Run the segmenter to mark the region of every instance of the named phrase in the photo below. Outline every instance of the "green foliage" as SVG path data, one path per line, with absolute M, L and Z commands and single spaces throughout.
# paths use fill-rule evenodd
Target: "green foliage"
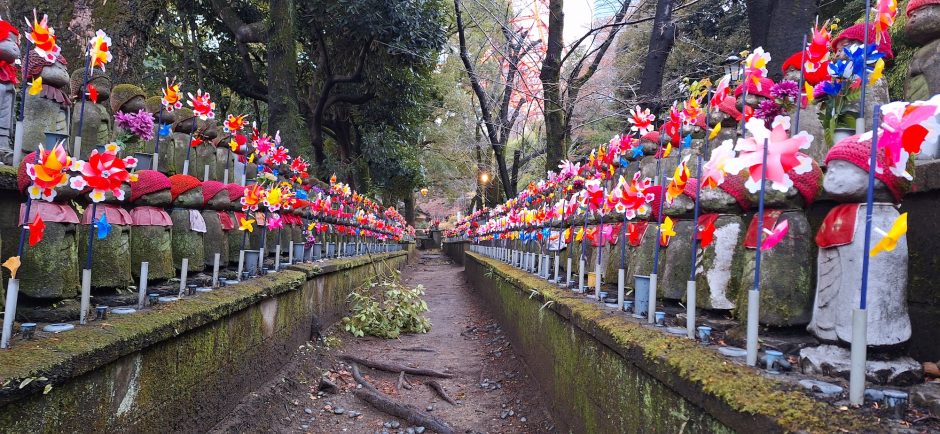
M 387 339 L 394 339 L 399 337 L 401 333 L 426 333 L 430 331 L 431 325 L 430 320 L 422 315 L 428 308 L 426 302 L 421 298 L 424 294 L 422 285 L 412 288 L 390 280 L 379 284 L 373 283 L 350 294 L 349 298 L 351 302 L 351 315 L 342 319 L 344 329 L 358 338 L 367 334 Z

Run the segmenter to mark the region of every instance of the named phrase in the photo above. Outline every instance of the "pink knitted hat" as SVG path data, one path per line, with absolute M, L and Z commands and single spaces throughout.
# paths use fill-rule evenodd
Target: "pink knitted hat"
M 226 189 L 226 185 L 218 181 L 210 180 L 202 183 L 202 191 L 204 199 L 204 205 L 207 204 L 214 197 L 220 192 Z
M 909 18 L 913 12 L 922 7 L 930 5 L 940 5 L 940 0 L 910 0 L 907 5 L 906 10 L 906 14 Z
M 839 160 L 846 161 L 853 164 L 867 172 L 869 169 L 871 139 L 860 141 L 860 136 L 856 135 L 842 140 L 833 146 L 829 151 L 825 159 L 826 164 L 833 160 Z M 909 188 L 909 181 L 895 175 L 889 170 L 885 169 L 875 174 L 875 178 L 883 182 L 886 186 L 894 199 L 896 203 L 900 203 L 903 195 Z M 879 150 L 876 158 L 878 159 L 878 166 L 885 167 L 890 165 L 884 150 Z
M 861 23 L 849 27 L 844 30 L 830 42 L 830 49 L 835 50 L 842 41 L 848 40 L 865 41 L 865 25 Z M 884 60 L 890 60 L 894 58 L 890 36 L 886 33 L 884 38 L 877 44 L 877 50 L 885 55 Z M 871 24 L 869 28 L 868 40 L 864 42 L 871 44 L 875 41 L 875 31 L 874 24 Z
M 169 178 L 161 172 L 152 170 L 141 170 L 136 172 L 138 176 L 138 180 L 130 183 L 131 187 L 131 192 L 130 201 L 133 202 L 144 195 L 158 191 L 171 189 L 171 184 Z
M 229 196 L 230 201 L 235 201 L 241 198 L 244 194 L 244 187 L 237 184 L 227 184 L 225 188 L 227 189 Z
M 807 206 L 813 203 L 821 190 L 821 185 L 823 174 L 818 164 L 814 160 L 812 163 L 812 170 L 802 174 L 797 174 L 792 171 L 787 174 L 793 182 L 795 187 L 804 199 Z
M 654 130 L 642 136 L 640 140 L 643 141 L 647 141 L 658 144 L 660 140 L 660 134 L 658 131 Z
M 735 121 L 740 121 L 742 117 L 740 110 L 738 109 L 736 97 L 728 96 L 722 100 L 718 106 L 719 110 L 724 113 L 732 117 Z
M 719 188 L 734 198 L 740 207 L 744 210 L 749 210 L 752 204 L 747 197 L 748 192 L 745 186 L 745 177 L 740 174 L 726 174 L 723 181 L 719 186 Z
M 176 200 L 179 195 L 195 188 L 200 187 L 201 183 L 198 179 L 189 175 L 178 174 L 168 177 L 171 185 L 171 194 L 174 201 Z
M 764 77 L 759 79 L 760 84 L 760 88 L 755 84 L 753 80 L 746 80 L 745 82 L 747 86 L 747 91 L 749 95 L 758 95 L 769 99 L 773 99 L 770 92 L 775 83 L 769 78 Z M 733 96 L 738 97 L 743 93 L 743 84 L 736 86 Z

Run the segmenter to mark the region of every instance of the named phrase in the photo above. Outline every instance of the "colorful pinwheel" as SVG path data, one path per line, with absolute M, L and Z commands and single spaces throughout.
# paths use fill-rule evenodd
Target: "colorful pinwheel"
M 31 28 L 30 32 L 26 34 L 26 38 L 34 45 L 34 51 L 48 62 L 55 63 L 60 54 L 61 49 L 56 43 L 56 38 L 54 29 L 48 26 L 48 16 L 44 14 L 42 20 L 38 20 L 36 11 L 34 8 L 34 19 L 31 24 L 27 18 L 27 27 Z
M 746 168 L 750 173 L 745 185 L 750 193 L 757 193 L 760 189 L 761 174 L 764 157 L 764 141 L 767 140 L 766 173 L 770 188 L 784 192 L 794 185 L 787 173 L 792 170 L 797 174 L 802 174 L 812 170 L 812 159 L 799 151 L 810 147 L 814 137 L 803 130 L 794 137 L 789 137 L 790 119 L 785 116 L 777 116 L 772 123 L 772 130 L 768 130 L 761 119 L 754 118 L 747 121 L 746 128 L 753 135 L 738 140 L 734 149 L 739 152 L 738 156 L 725 162 L 726 173 L 737 173 Z
M 753 82 L 757 89 L 762 89 L 761 80 L 759 79 L 767 77 L 767 65 L 771 59 L 770 53 L 764 51 L 763 47 L 757 47 L 754 51 L 747 56 L 744 62 L 744 76 Z
M 161 101 L 166 111 L 170 112 L 183 107 L 181 95 L 181 84 L 176 82 L 175 81 L 175 77 L 172 81 L 168 78 L 166 78 L 166 87 L 162 90 L 163 94 Z
M 630 109 L 630 116 L 629 120 L 631 124 L 630 130 L 641 136 L 647 134 L 653 130 L 653 123 L 656 119 L 655 115 L 651 114 L 650 109 L 642 109 L 638 104 L 634 109 Z
M 724 182 L 724 177 L 726 173 L 725 168 L 726 163 L 736 157 L 735 156 L 733 141 L 729 139 L 724 141 L 721 145 L 713 149 L 710 160 L 703 165 L 702 172 L 702 187 L 714 189 Z
M 878 147 L 884 149 L 892 172 L 899 176 L 906 173 L 907 154 L 916 154 L 920 152 L 921 145 L 928 140 L 936 141 L 940 135 L 940 126 L 937 122 L 935 116 L 940 113 L 940 96 L 936 96 L 929 101 L 909 103 L 900 101 L 887 104 L 881 106 L 882 117 L 879 130 Z M 863 141 L 872 138 L 872 133 L 868 132 L 862 136 Z
M 702 249 L 706 248 L 714 242 L 714 235 L 716 228 L 713 220 L 709 220 L 705 225 L 701 225 L 697 226 L 697 237 L 699 245 Z
M 40 215 L 37 214 L 33 222 L 28 225 L 29 239 L 28 241 L 30 246 L 33 246 L 42 240 L 44 233 L 45 225 Z
M 237 115 L 229 114 L 223 126 L 224 132 L 232 134 L 236 133 L 242 130 L 248 123 L 246 119 L 247 115 Z
M 255 219 L 252 219 L 240 218 L 240 222 L 239 229 L 241 231 L 246 231 L 250 233 L 253 232 L 254 228 L 253 224 L 255 223 Z
M 789 226 L 788 220 L 782 220 L 771 230 L 767 228 L 763 228 L 763 231 L 766 236 L 762 241 L 761 246 L 761 251 L 767 251 L 775 246 L 787 235 Z
M 670 239 L 676 235 L 674 228 L 674 222 L 671 218 L 667 216 L 663 221 L 660 230 L 660 242 L 661 246 L 666 247 L 668 244 Z
M 47 151 L 39 144 L 36 165 L 28 162 L 25 165 L 27 176 L 32 180 L 32 184 L 27 190 L 31 199 L 42 199 L 51 203 L 57 194 L 55 189 L 69 183 L 69 177 L 67 170 L 72 164 L 71 160 L 64 148 L 64 141 L 58 143 L 51 151 Z
M 898 9 L 897 0 L 878 0 L 876 7 L 876 18 L 874 21 L 876 42 L 880 42 L 889 38 L 888 31 L 890 27 L 894 24 Z
M 254 184 L 245 187 L 244 193 L 240 201 L 243 211 L 257 211 L 259 206 L 265 198 L 265 189 L 259 184 Z
M 283 228 L 284 224 L 284 218 L 279 215 L 275 214 L 269 218 L 267 222 L 267 226 L 269 230 L 279 229 Z
M 102 202 L 109 192 L 119 201 L 124 201 L 124 192 L 121 188 L 122 183 L 132 180 L 128 169 L 133 169 L 137 163 L 136 158 L 132 157 L 118 158 L 117 154 L 121 148 L 115 143 L 105 145 L 105 151 L 100 153 L 98 149 L 93 150 L 87 162 L 79 160 L 74 160 L 70 169 L 81 174 L 71 178 L 69 185 L 74 189 L 79 190 L 91 189 L 89 197 L 94 203 Z
M 903 213 L 894 221 L 890 230 L 886 233 L 882 230 L 878 228 L 872 228 L 883 237 L 877 242 L 870 252 L 870 257 L 875 257 L 880 253 L 886 251 L 893 251 L 902 237 L 906 234 L 908 225 L 907 222 L 907 213 Z
M 113 56 L 110 50 L 112 44 L 111 39 L 104 31 L 99 29 L 94 37 L 90 41 L 89 55 L 91 60 L 90 65 L 92 69 L 99 68 L 103 71 L 105 70 L 105 65 L 113 59 Z
M 687 162 L 691 156 L 686 155 L 675 169 L 673 177 L 667 187 L 666 198 L 668 203 L 672 203 L 678 196 L 682 194 L 690 178 L 690 171 L 687 166 Z
M 198 88 L 196 96 L 191 93 L 188 94 L 189 99 L 188 104 L 193 110 L 194 114 L 202 120 L 214 119 L 215 115 L 214 111 L 216 107 L 215 103 L 211 101 L 210 93 L 204 92 Z

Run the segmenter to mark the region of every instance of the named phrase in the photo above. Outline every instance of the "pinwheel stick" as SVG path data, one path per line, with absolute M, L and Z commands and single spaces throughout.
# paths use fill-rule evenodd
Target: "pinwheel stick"
M 665 177 L 662 173 L 661 161 L 661 157 L 657 159 L 657 179 L 659 180 L 660 192 L 660 198 L 657 216 L 657 230 L 654 245 L 653 271 L 650 277 L 649 304 L 648 313 L 648 322 L 651 324 L 655 323 L 655 316 L 657 292 L 658 280 L 658 267 L 661 243 L 660 241 L 663 212 L 663 206 L 665 199 Z
M 865 131 L 865 108 L 866 104 L 867 72 L 868 63 L 870 27 L 871 4 L 870 0 L 866 0 L 863 48 L 863 64 L 860 73 L 860 80 L 861 84 L 859 105 L 859 115 L 856 121 L 856 134 L 863 134 Z
M 160 137 L 160 133 L 162 129 L 162 116 L 164 109 L 163 105 L 161 104 L 157 118 L 156 124 L 157 134 L 155 134 L 155 142 L 152 160 L 151 170 L 159 170 L 159 153 Z
M 81 99 L 79 120 L 77 132 L 74 139 L 73 146 L 73 155 L 76 159 L 80 157 L 82 142 L 83 128 L 85 109 L 85 105 L 87 98 L 85 90 L 86 89 L 89 77 L 89 71 L 91 67 L 92 59 L 90 48 L 85 52 L 88 59 L 84 68 L 82 84 L 78 90 Z
M 880 106 L 874 106 L 873 133 L 870 150 L 868 177 L 868 187 L 866 197 L 866 219 L 862 263 L 859 307 L 853 311 L 853 327 L 852 332 L 849 398 L 852 405 L 861 405 L 864 401 L 864 391 L 866 371 L 867 345 L 867 292 L 870 258 L 872 223 L 874 182 L 877 162 L 876 158 L 877 152 L 878 132 L 880 124 Z
M 791 136 L 795 135 L 799 132 L 800 116 L 803 104 L 803 92 L 805 84 L 805 61 L 807 42 L 807 35 L 804 33 L 801 48 L 801 60 L 800 64 L 799 93 L 795 116 L 795 120 L 791 132 Z
M 21 156 L 25 131 L 23 123 L 25 119 L 25 103 L 28 85 L 27 80 L 27 72 L 29 69 L 30 58 L 29 53 L 31 49 L 28 40 L 25 45 L 24 58 L 22 72 L 22 82 L 17 114 L 16 127 L 14 139 L 13 167 L 18 167 L 22 157 Z
M 704 148 L 697 158 L 697 171 L 696 178 L 698 181 L 696 187 L 696 195 L 694 204 L 693 225 L 691 240 L 690 278 L 687 284 L 687 336 L 690 340 L 695 338 L 696 297 L 697 293 L 696 282 L 696 272 L 698 233 L 698 224 L 700 213 L 700 203 L 702 180 L 702 171 L 703 159 L 709 151 L 710 139 L 710 134 L 707 130 L 705 136 Z M 711 96 L 711 88 L 706 92 L 705 99 L 706 103 L 705 124 L 707 127 L 711 106 L 710 102 Z
M 763 226 L 765 198 L 767 155 L 769 144 L 769 139 L 764 138 L 761 172 L 761 180 L 757 220 L 758 228 L 756 236 L 755 264 L 754 279 L 753 286 L 748 295 L 747 328 L 746 351 L 746 361 L 749 366 L 755 366 L 757 361 L 757 356 L 759 312 L 760 278 L 762 251 L 761 247 L 763 234 L 765 229 Z
M 81 301 L 80 324 L 86 324 L 87 320 L 87 314 L 90 307 L 91 271 L 93 248 L 94 234 L 94 230 L 96 226 L 95 219 L 97 207 L 97 203 L 93 202 L 91 210 L 91 217 L 88 232 L 88 240 L 85 266 L 82 272 L 82 286 Z
M 185 159 L 183 167 L 183 174 L 188 175 L 190 159 L 191 151 L 192 147 L 193 136 L 195 133 L 198 123 L 197 117 L 194 116 L 193 119 L 194 124 L 189 135 L 189 141 L 187 147 L 186 159 Z

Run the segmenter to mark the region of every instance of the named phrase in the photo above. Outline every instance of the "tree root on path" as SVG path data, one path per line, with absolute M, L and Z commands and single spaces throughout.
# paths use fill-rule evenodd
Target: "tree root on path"
M 445 401 L 452 405 L 456 405 L 456 403 L 445 391 L 442 385 L 438 381 L 434 380 L 428 380 L 425 384 L 434 391 Z
M 368 403 L 378 410 L 388 414 L 405 420 L 411 424 L 424 427 L 442 434 L 455 434 L 456 430 L 439 418 L 424 413 L 416 407 L 406 404 L 397 403 L 382 394 L 370 392 L 366 390 L 354 390 L 353 393 L 356 397 Z
M 412 386 L 405 378 L 405 372 L 401 371 L 397 385 L 398 392 L 399 391 L 400 392 L 402 388 L 409 390 L 413 389 L 412 388 Z
M 373 361 L 349 355 L 340 355 L 339 359 L 352 363 L 357 363 L 370 368 L 393 373 L 404 372 L 411 375 L 417 375 L 441 378 L 454 378 L 453 374 L 443 372 L 430 369 L 417 368 L 413 368 L 402 365 Z
M 365 389 L 376 394 L 380 393 L 377 389 L 365 380 L 361 374 L 356 363 L 351 363 L 351 369 L 353 377 L 357 383 L 358 383 Z

